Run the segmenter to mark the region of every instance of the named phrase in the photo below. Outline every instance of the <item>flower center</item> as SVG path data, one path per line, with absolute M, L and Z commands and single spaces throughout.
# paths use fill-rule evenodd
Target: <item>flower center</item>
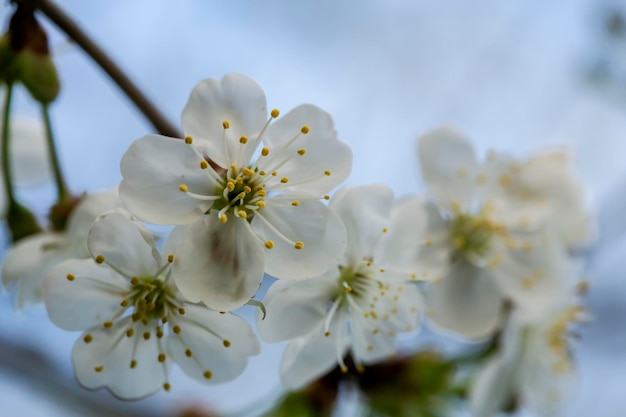
M 263 177 L 267 174 L 257 168 L 252 169 L 247 167 L 246 168 L 238 169 L 235 164 L 231 164 L 220 184 L 216 189 L 216 195 L 221 196 L 213 204 L 209 211 L 214 210 L 218 210 L 218 217 L 222 223 L 226 223 L 230 214 L 240 218 L 251 220 L 255 211 L 266 206 L 264 199 L 266 192 L 263 182 Z
M 473 261 L 484 258 L 489 250 L 491 240 L 493 235 L 504 230 L 501 226 L 490 221 L 485 215 L 481 214 L 475 215 L 463 213 L 458 213 L 453 219 L 450 226 L 450 238 L 458 254 L 462 255 L 469 260 Z
M 164 281 L 159 277 L 149 277 L 143 278 L 133 277 L 131 280 L 131 289 L 128 295 L 121 303 L 122 307 L 135 307 L 132 316 L 133 321 L 158 319 L 167 316 L 167 308 L 168 300 L 174 298 L 169 289 L 164 285 Z

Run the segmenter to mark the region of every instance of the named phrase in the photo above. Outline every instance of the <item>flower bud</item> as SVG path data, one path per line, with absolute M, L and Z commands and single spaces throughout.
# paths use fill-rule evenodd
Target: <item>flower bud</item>
M 18 81 L 24 85 L 35 99 L 43 104 L 51 103 L 59 93 L 60 85 L 56 69 L 50 55 L 46 33 L 36 19 L 32 10 L 20 5 L 11 19 L 8 32 L 0 38 L 0 78 L 7 83 Z
M 24 238 L 38 233 L 42 231 L 34 215 L 26 208 L 15 202 L 9 206 L 6 216 L 9 228 L 11 232 L 12 242 L 16 242 Z

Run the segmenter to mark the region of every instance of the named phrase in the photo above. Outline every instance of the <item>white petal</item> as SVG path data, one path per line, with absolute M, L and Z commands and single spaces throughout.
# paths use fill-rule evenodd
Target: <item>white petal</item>
M 277 178 L 287 177 L 289 182 L 281 186 L 284 191 L 301 192 L 316 196 L 327 193 L 346 179 L 350 172 L 352 165 L 352 152 L 347 144 L 337 139 L 337 135 L 330 115 L 317 107 L 308 104 L 298 106 L 269 126 L 269 134 L 265 140 L 270 152 L 269 157 L 260 159 L 260 168 L 270 172 L 286 158 L 292 158 L 277 170 Z M 308 134 L 302 134 L 301 130 L 304 125 L 309 128 Z M 296 152 L 301 149 L 305 149 L 306 153 L 300 155 Z M 325 171 L 329 171 L 331 175 L 325 175 Z M 298 135 L 297 140 L 291 140 Z
M 330 204 L 330 208 L 339 216 L 346 228 L 347 236 L 347 242 L 345 254 L 342 264 L 347 265 L 355 265 L 362 262 L 364 258 L 369 258 L 373 256 L 376 245 L 381 239 L 390 222 L 390 213 L 393 202 L 393 191 L 385 185 L 370 185 L 359 187 L 344 187 L 335 194 Z
M 54 267 L 46 277 L 44 283 L 45 290 L 44 299 L 49 316 L 52 322 L 63 329 L 72 331 L 83 330 L 110 320 L 117 311 L 121 309 L 120 303 L 130 291 L 130 286 L 128 282 L 108 267 L 98 265 L 90 259 L 82 260 L 68 260 Z M 72 281 L 67 278 L 70 273 Z
M 158 360 L 158 355 L 164 351 L 159 347 L 162 341 L 155 336 L 155 325 L 150 327 L 145 326 L 140 322 L 132 323 L 130 319 L 117 321 L 112 328 L 108 329 L 101 326 L 92 329 L 87 332 L 93 339 L 87 344 L 83 336 L 73 345 L 72 356 L 76 375 L 80 383 L 87 388 L 92 389 L 106 387 L 115 395 L 123 399 L 138 399 L 154 393 L 161 388 L 167 377 L 169 365 L 169 360 L 162 364 Z M 127 337 L 126 332 L 130 327 L 134 328 L 134 337 Z M 146 340 L 142 335 L 146 332 L 151 332 L 151 336 Z M 132 360 L 136 360 L 136 366 L 132 369 L 130 365 Z M 95 371 L 102 365 L 101 372 Z
M 172 276 L 181 293 L 192 302 L 202 301 L 211 308 L 220 311 L 232 310 L 242 305 L 252 298 L 258 289 L 262 279 L 265 262 L 262 244 L 256 240 L 245 224 L 246 220 L 233 218 L 223 225 L 215 215 L 206 215 L 188 227 L 187 234 L 178 247 L 172 269 Z
M 190 192 L 202 195 L 214 195 L 216 186 L 210 181 L 210 174 L 200 167 L 201 158 L 184 141 L 156 135 L 148 135 L 135 141 L 126 152 L 121 161 L 121 170 L 123 178 L 119 188 L 120 198 L 132 213 L 141 219 L 153 223 L 166 225 L 191 223 L 212 206 L 213 201 L 198 200 L 179 190 L 179 186 L 185 184 Z
M 66 243 L 65 235 L 54 233 L 43 233 L 25 238 L 12 247 L 7 255 L 2 268 L 2 283 L 6 289 L 16 288 L 15 301 L 16 308 L 23 308 L 28 302 L 38 302 L 42 300 L 43 292 L 42 286 L 44 277 L 55 264 L 64 260 L 64 251 L 60 250 Z
M 104 262 L 128 278 L 135 276 L 140 277 L 151 277 L 157 274 L 161 266 L 161 258 L 152 236 L 143 225 L 128 218 L 123 211 L 112 211 L 105 214 L 98 219 L 90 229 L 87 242 L 90 253 L 94 259 L 98 256 L 104 256 Z
M 435 324 L 445 329 L 453 331 L 467 338 L 482 338 L 491 335 L 497 328 L 500 322 L 500 316 L 503 300 L 496 285 L 483 269 L 474 266 L 460 260 L 455 263 L 449 273 L 444 276 L 440 283 L 431 284 L 428 288 L 426 298 L 429 317 Z
M 433 203 L 425 203 L 420 197 L 402 200 L 393 207 L 389 231 L 384 235 L 379 244 L 374 258 L 377 263 L 384 267 L 402 268 L 416 274 L 416 279 L 423 280 L 434 280 L 444 275 L 449 268 L 452 248 L 448 224 L 442 217 L 438 208 Z
M 228 313 L 221 314 L 201 306 L 187 305 L 185 314 L 172 317 L 171 324 L 180 326 L 180 333 L 170 332 L 167 342 L 169 351 L 173 358 L 189 376 L 199 381 L 210 384 L 222 383 L 233 379 L 240 375 L 246 367 L 248 356 L 259 354 L 259 343 L 250 326 L 244 319 Z
M 236 156 L 241 146 L 239 140 L 241 136 L 247 136 L 250 142 L 242 148 L 243 155 L 241 159 L 244 163 L 248 162 L 254 150 L 252 143 L 257 137 L 267 120 L 267 108 L 265 94 L 259 85 L 249 77 L 239 74 L 231 73 L 224 76 L 222 80 L 206 79 L 197 84 L 192 91 L 189 100 L 182 113 L 182 123 L 183 131 L 199 142 L 203 150 L 210 159 L 222 167 L 228 167 L 231 162 L 236 162 Z M 228 121 L 230 126 L 225 132 L 223 121 Z M 228 147 L 226 151 L 225 140 Z
M 89 230 L 93 223 L 100 214 L 123 206 L 119 196 L 118 188 L 116 187 L 109 190 L 88 195 L 75 207 L 68 220 L 66 235 L 74 242 L 84 245 L 86 241 Z
M 43 124 L 40 118 L 19 114 L 11 114 L 10 128 L 11 146 L 10 145 L 11 168 L 13 177 L 16 184 L 26 184 L 44 181 L 51 177 L 52 172 L 50 168 L 48 153 L 48 147 Z
M 514 385 L 515 377 L 513 364 L 507 364 L 499 354 L 489 360 L 482 368 L 477 375 L 472 384 L 470 394 L 470 408 L 474 417 L 493 417 L 506 406 L 507 402 L 514 393 Z
M 252 221 L 251 225 L 255 233 L 264 241 L 271 240 L 274 244 L 273 249 L 264 249 L 266 262 L 265 272 L 277 278 L 295 280 L 307 278 L 322 274 L 332 266 L 336 266 L 345 249 L 346 241 L 346 231 L 340 219 L 329 208 L 319 201 L 315 200 L 302 200 L 297 207 L 290 205 L 285 206 L 273 205 L 275 199 L 267 199 L 267 207 L 258 211 Z M 304 246 L 301 250 L 295 248 L 295 242 L 302 242 Z M 297 195 L 293 197 L 294 201 L 298 199 Z
M 291 341 L 285 350 L 280 369 L 281 379 L 285 388 L 289 390 L 297 390 L 303 387 L 332 370 L 337 364 L 338 357 L 344 357 L 349 346 L 349 340 L 345 332 L 345 324 L 342 312 L 337 312 L 330 329 L 330 335 L 326 336 L 322 325 L 318 327 L 308 335 Z
M 479 173 L 479 168 L 473 148 L 465 136 L 460 133 L 448 128 L 442 128 L 427 133 L 421 137 L 418 143 L 418 158 L 421 168 L 422 175 L 429 192 L 439 205 L 449 210 L 453 204 L 459 204 L 463 207 L 470 207 L 476 197 L 477 177 Z
M 337 280 L 339 273 L 336 269 L 323 277 L 318 277 L 296 282 L 278 281 L 273 284 L 265 295 L 263 302 L 266 308 L 266 314 L 263 320 L 261 312 L 257 317 L 257 328 L 263 340 L 270 343 L 291 339 L 302 336 L 312 331 L 325 320 L 328 310 L 328 305 L 337 289 Z

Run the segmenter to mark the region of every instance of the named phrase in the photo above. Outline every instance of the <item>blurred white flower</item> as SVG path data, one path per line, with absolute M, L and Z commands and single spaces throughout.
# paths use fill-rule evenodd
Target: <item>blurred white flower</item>
M 566 250 L 588 244 L 593 230 L 591 219 L 585 208 L 580 185 L 570 174 L 565 154 L 558 152 L 540 155 L 522 162 L 492 153 L 483 164 L 478 161 L 471 145 L 464 136 L 449 129 L 439 129 L 423 136 L 418 143 L 418 157 L 427 189 L 434 202 L 423 209 L 428 220 L 427 244 L 419 254 L 419 262 L 430 267 L 429 273 L 436 284 L 429 287 L 427 300 L 430 318 L 438 325 L 471 338 L 487 337 L 499 326 L 503 302 L 510 299 L 518 308 L 528 307 L 530 313 L 542 310 L 560 290 L 559 280 L 564 274 L 547 274 L 546 269 L 555 268 L 554 259 L 564 260 L 562 267 L 567 269 Z
M 24 307 L 29 303 L 41 302 L 43 294 L 42 283 L 45 276 L 53 266 L 65 260 L 76 258 L 87 258 L 89 255 L 86 244 L 87 235 L 89 228 L 97 217 L 101 213 L 121 206 L 117 188 L 107 191 L 88 195 L 75 207 L 68 220 L 67 227 L 64 232 L 47 232 L 28 237 L 20 241 L 10 249 L 4 261 L 2 269 L 2 283 L 6 289 L 15 289 L 15 306 L 19 309 Z
M 168 376 L 170 364 L 175 361 L 191 378 L 210 384 L 216 384 L 234 379 L 245 369 L 248 356 L 259 353 L 258 342 L 248 323 L 235 315 L 218 313 L 200 305 L 188 304 L 177 290 L 171 278 L 171 264 L 175 247 L 181 237 L 181 233 L 172 233 L 164 246 L 165 260 L 161 256 L 150 233 L 141 225 L 131 220 L 127 212 L 118 210 L 104 214 L 89 230 L 88 246 L 93 259 L 66 261 L 56 266 L 46 278 L 44 298 L 50 319 L 61 328 L 72 331 L 86 331 L 75 344 L 72 354 L 77 377 L 81 384 L 90 389 L 106 387 L 119 397 L 126 399 L 136 399 L 153 393 L 162 388 L 169 390 Z
M 472 385 L 470 395 L 470 406 L 474 417 L 492 417 L 512 404 L 525 408 L 537 415 L 549 417 L 559 415 L 568 398 L 576 378 L 576 375 L 570 352 L 571 332 L 574 325 L 588 319 L 588 314 L 571 293 L 564 289 L 562 295 L 543 316 L 532 321 L 513 313 L 501 337 L 498 350 L 494 356 L 490 358 L 478 373 Z
M 358 370 L 364 365 L 380 361 L 394 354 L 396 332 L 416 330 L 422 307 L 422 298 L 417 288 L 405 282 L 417 279 L 417 273 L 404 267 L 402 260 L 415 252 L 416 236 L 421 225 L 411 216 L 420 200 L 407 200 L 393 207 L 393 194 L 387 186 L 375 185 L 354 188 L 344 188 L 335 195 L 330 205 L 343 221 L 347 230 L 348 244 L 337 269 L 333 268 L 321 276 L 298 282 L 278 281 L 270 288 L 264 299 L 267 311 L 266 318 L 258 317 L 257 324 L 261 337 L 268 342 L 290 340 L 283 357 L 280 372 L 283 383 L 287 389 L 298 389 L 329 371 L 338 364 L 344 372 L 348 371 L 343 358 L 349 351 Z M 402 230 L 407 240 L 392 239 L 394 229 Z
M 319 199 L 346 178 L 351 168 L 352 154 L 347 145 L 337 139 L 331 116 L 313 105 L 301 105 L 273 123 L 279 112 L 273 109 L 268 119 L 264 92 L 252 79 L 238 74 L 228 74 L 220 81 L 213 79 L 204 80 L 195 87 L 183 112 L 182 119 L 185 141 L 150 134 L 134 142 L 124 156 L 121 165 L 123 180 L 120 187 L 120 196 L 129 209 L 142 220 L 159 224 L 191 225 L 177 251 L 173 277 L 181 292 L 192 302 L 201 301 L 218 310 L 231 310 L 247 302 L 257 290 L 264 272 L 279 278 L 299 279 L 320 274 L 337 262 L 345 244 L 345 234 L 338 218 Z

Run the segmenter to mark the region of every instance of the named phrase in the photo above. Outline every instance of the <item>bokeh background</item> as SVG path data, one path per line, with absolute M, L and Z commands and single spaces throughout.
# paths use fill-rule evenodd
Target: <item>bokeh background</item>
M 589 200 L 599 217 L 601 235 L 595 248 L 589 252 L 588 275 L 592 288 L 587 300 L 595 321 L 581 330 L 574 354 L 579 365 L 580 383 L 565 415 L 569 417 L 622 417 L 626 377 L 626 276 L 624 264 L 626 245 L 626 4 L 617 0 L 555 0 L 548 2 L 521 0 L 432 1 L 422 0 L 231 0 L 109 0 L 105 1 L 61 0 L 57 1 L 123 68 L 176 125 L 191 88 L 201 79 L 236 71 L 252 76 L 267 91 L 268 105 L 286 111 L 303 102 L 315 103 L 333 115 L 340 137 L 351 145 L 356 159 L 348 185 L 387 182 L 399 196 L 422 192 L 415 161 L 414 142 L 421 133 L 441 125 L 450 125 L 467 132 L 481 152 L 493 148 L 521 155 L 543 147 L 566 146 L 572 150 L 580 176 L 587 186 Z M 216 387 L 204 387 L 175 371 L 172 393 L 162 393 L 135 403 L 116 402 L 107 392 L 88 392 L 79 388 L 71 375 L 70 349 L 78 334 L 61 331 L 49 322 L 43 308 L 14 313 L 9 294 L 0 295 L 0 415 L 34 417 L 127 415 L 166 416 L 192 406 L 229 413 L 252 411 L 280 394 L 278 366 L 283 345 L 263 345 L 262 355 L 252 359 L 246 372 L 234 382 Z M 64 89 L 51 110 L 61 158 L 72 192 L 93 191 L 111 187 L 120 180 L 119 160 L 132 141 L 154 130 L 90 59 L 44 19 Z M 19 195 L 42 216 L 54 199 L 54 186 L 49 183 L 21 190 Z M 22 113 L 38 114 L 38 109 L 24 91 L 18 92 L 16 108 Z M 0 10 L 2 25 L 7 25 L 10 8 L 4 0 Z M 242 308 L 240 314 L 252 320 L 254 309 Z M 2 236 L 5 254 L 7 235 Z

